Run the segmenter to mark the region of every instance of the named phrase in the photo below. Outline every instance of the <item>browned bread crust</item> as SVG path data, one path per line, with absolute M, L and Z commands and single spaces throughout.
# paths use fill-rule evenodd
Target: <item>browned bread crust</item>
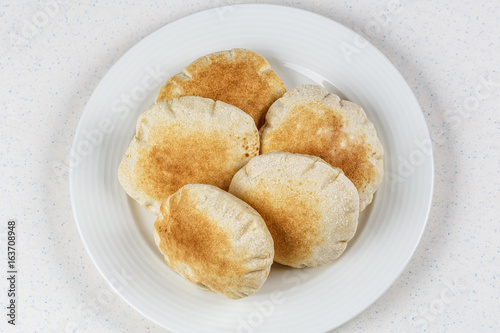
M 155 101 L 161 101 L 183 96 L 199 96 L 219 100 L 238 107 L 250 115 L 258 126 L 263 123 L 265 114 L 272 103 L 286 92 L 285 84 L 272 69 L 266 59 L 254 52 L 244 49 L 234 49 L 226 51 L 217 52 L 202 57 L 196 60 L 188 66 L 180 73 L 170 78 L 160 90 Z
M 201 184 L 190 184 L 183 187 L 162 203 L 160 213 L 154 224 L 155 240 L 167 263 L 174 270 L 202 289 L 212 291 L 234 299 L 248 296 L 256 292 L 267 279 L 274 256 L 273 240 L 262 217 L 249 205 L 232 195 L 214 186 Z
M 373 125 L 367 118 L 361 107 L 349 101 L 345 101 L 318 86 L 304 85 L 295 88 L 288 92 L 271 106 L 266 116 L 266 124 L 260 129 L 261 137 L 261 154 L 276 151 L 285 151 L 318 156 L 335 167 L 342 169 L 345 174 L 354 184 L 358 190 L 360 199 L 360 210 L 364 209 L 372 200 L 374 194 L 383 178 L 383 159 L 384 151 Z
M 207 98 L 188 96 L 156 103 L 146 110 L 138 119 L 136 133 L 118 169 L 118 177 L 121 184 L 128 194 L 153 214 L 158 214 L 161 201 L 167 198 L 185 184 L 194 183 L 205 183 L 227 189 L 234 174 L 252 157 L 259 153 L 259 140 L 258 131 L 251 117 L 236 107 L 220 101 L 216 102 Z

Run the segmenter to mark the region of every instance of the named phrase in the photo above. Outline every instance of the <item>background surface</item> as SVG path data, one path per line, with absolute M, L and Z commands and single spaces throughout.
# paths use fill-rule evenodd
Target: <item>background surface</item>
M 102 278 L 85 251 L 74 221 L 70 204 L 67 167 L 74 131 L 87 101 L 100 80 L 121 55 L 150 33 L 174 20 L 204 9 L 239 3 L 273 3 L 305 9 L 330 18 L 357 32 L 376 46 L 400 71 L 419 101 L 433 140 L 435 164 L 435 187 L 433 203 L 427 228 L 412 260 L 388 292 L 364 312 L 333 332 L 498 332 L 500 328 L 500 281 L 500 207 L 500 131 L 498 107 L 500 100 L 500 2 L 483 0 L 469 1 L 367 1 L 142 1 L 91 1 L 71 2 L 66 0 L 28 1 L 7 0 L 0 5 L 0 243 L 2 276 L 6 275 L 7 220 L 17 220 L 17 326 L 7 325 L 6 308 L 8 286 L 5 277 L 0 284 L 0 300 L 3 310 L 0 322 L 0 331 L 39 332 L 167 332 L 139 314 L 116 295 Z

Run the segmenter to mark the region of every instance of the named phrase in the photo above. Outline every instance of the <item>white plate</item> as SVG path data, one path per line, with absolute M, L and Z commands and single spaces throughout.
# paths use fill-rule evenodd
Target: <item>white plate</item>
M 429 134 L 419 105 L 405 81 L 388 60 L 376 49 L 350 30 L 322 16 L 294 8 L 269 5 L 238 5 L 199 12 L 169 24 L 144 39 L 124 55 L 110 70 L 100 83 L 87 104 L 75 134 L 70 169 L 70 189 L 73 208 L 79 230 L 87 250 L 105 279 L 135 309 L 159 325 L 176 332 L 325 332 L 341 325 L 360 313 L 379 298 L 398 277 L 409 261 L 424 230 L 431 202 L 433 183 L 433 161 Z M 385 178 L 372 204 L 361 216 L 358 232 L 343 256 L 332 264 L 319 268 L 296 270 L 274 265 L 267 281 L 259 292 L 248 298 L 234 301 L 198 289 L 169 269 L 154 243 L 152 228 L 154 218 L 129 199 L 117 181 L 117 168 L 135 130 L 136 119 L 143 110 L 152 103 L 157 91 L 166 79 L 200 56 L 213 52 L 238 47 L 247 48 L 258 52 L 268 59 L 289 89 L 304 83 L 316 83 L 361 105 L 377 129 L 385 150 Z

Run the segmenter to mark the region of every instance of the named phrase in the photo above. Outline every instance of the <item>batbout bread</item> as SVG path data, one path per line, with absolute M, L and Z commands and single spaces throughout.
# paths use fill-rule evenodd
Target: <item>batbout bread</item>
M 201 184 L 190 184 L 184 186 L 162 203 L 159 215 L 154 224 L 155 240 L 168 265 L 174 270 L 199 287 L 234 299 L 245 297 L 258 291 L 267 278 L 273 261 L 274 253 L 273 240 L 262 217 L 249 205 L 232 195 L 214 186 Z
M 320 157 L 333 166 L 341 169 L 357 188 L 360 200 L 359 206 L 361 211 L 372 201 L 373 195 L 383 179 L 383 159 L 384 151 L 373 124 L 369 121 L 361 107 L 349 101 L 341 100 L 337 95 L 331 94 L 319 86 L 309 85 L 299 86 L 288 92 L 271 106 L 266 116 L 266 123 L 261 129 L 261 154 L 276 151 L 287 151 L 295 153 L 314 155 Z
M 254 120 L 256 125 L 260 126 L 264 121 L 264 116 L 271 104 L 286 92 L 285 85 L 279 77 L 272 69 L 266 59 L 254 52 L 244 49 L 234 49 L 214 53 L 204 56 L 196 60 L 188 66 L 180 73 L 170 78 L 159 91 L 156 101 L 168 100 L 177 97 L 190 95 L 203 97 L 222 101 L 238 107 L 250 115 Z
M 275 247 L 275 262 L 294 267 L 312 267 L 326 264 L 338 258 L 345 251 L 348 241 L 355 235 L 359 212 L 359 198 L 355 187 L 339 168 L 335 168 L 316 156 L 279 152 L 256 156 L 234 175 L 229 188 L 229 192 L 251 205 L 263 217 L 273 238 Z
M 148 108 L 138 119 L 135 136 L 132 140 L 118 169 L 118 179 L 127 193 L 150 212 L 157 215 L 160 207 L 160 203 L 184 185 L 191 183 L 205 183 L 227 189 L 233 176 L 248 160 L 259 153 L 259 140 L 258 131 L 251 117 L 236 107 L 222 102 L 200 97 L 187 96 L 157 103 Z

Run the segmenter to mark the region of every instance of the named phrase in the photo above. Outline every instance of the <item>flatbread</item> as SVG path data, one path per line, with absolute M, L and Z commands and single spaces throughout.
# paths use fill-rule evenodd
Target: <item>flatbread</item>
M 348 241 L 355 235 L 359 213 L 359 197 L 355 187 L 339 168 L 335 168 L 316 156 L 279 152 L 256 156 L 244 167 L 236 173 L 229 187 L 229 192 L 246 202 L 258 211 L 265 221 L 274 240 L 275 248 L 275 262 L 294 267 L 312 267 L 327 264 L 339 257 L 344 252 Z
M 369 121 L 361 107 L 349 101 L 341 100 L 337 95 L 331 94 L 319 86 L 309 85 L 299 86 L 288 92 L 271 106 L 266 116 L 266 123 L 261 129 L 261 154 L 276 151 L 287 151 L 295 153 L 314 155 L 320 157 L 333 166 L 342 169 L 345 174 L 354 184 L 358 190 L 361 210 L 371 203 L 373 196 L 383 178 L 383 159 L 384 151 L 376 132 L 374 125 Z
M 271 104 L 286 92 L 285 85 L 279 77 L 272 69 L 266 59 L 254 52 L 244 49 L 234 49 L 214 53 L 204 56 L 196 60 L 188 66 L 180 73 L 170 78 L 159 91 L 156 101 L 168 100 L 172 98 L 191 95 L 204 97 L 222 101 L 238 107 L 250 115 L 254 120 L 256 125 L 260 126 L 264 121 L 264 116 Z
M 140 204 L 153 214 L 158 214 L 161 202 L 187 183 L 205 183 L 227 189 L 233 176 L 248 160 L 259 153 L 259 142 L 258 131 L 251 117 L 236 107 L 222 102 L 200 97 L 187 96 L 153 104 L 138 119 L 135 137 L 132 140 L 118 169 L 118 178 L 125 191 Z
M 249 205 L 232 195 L 214 186 L 201 184 L 190 184 L 183 187 L 162 203 L 160 213 L 154 224 L 155 240 L 167 263 L 171 268 L 202 289 L 214 292 L 233 299 L 249 296 L 257 291 L 267 279 L 274 256 L 273 240 L 262 217 Z

